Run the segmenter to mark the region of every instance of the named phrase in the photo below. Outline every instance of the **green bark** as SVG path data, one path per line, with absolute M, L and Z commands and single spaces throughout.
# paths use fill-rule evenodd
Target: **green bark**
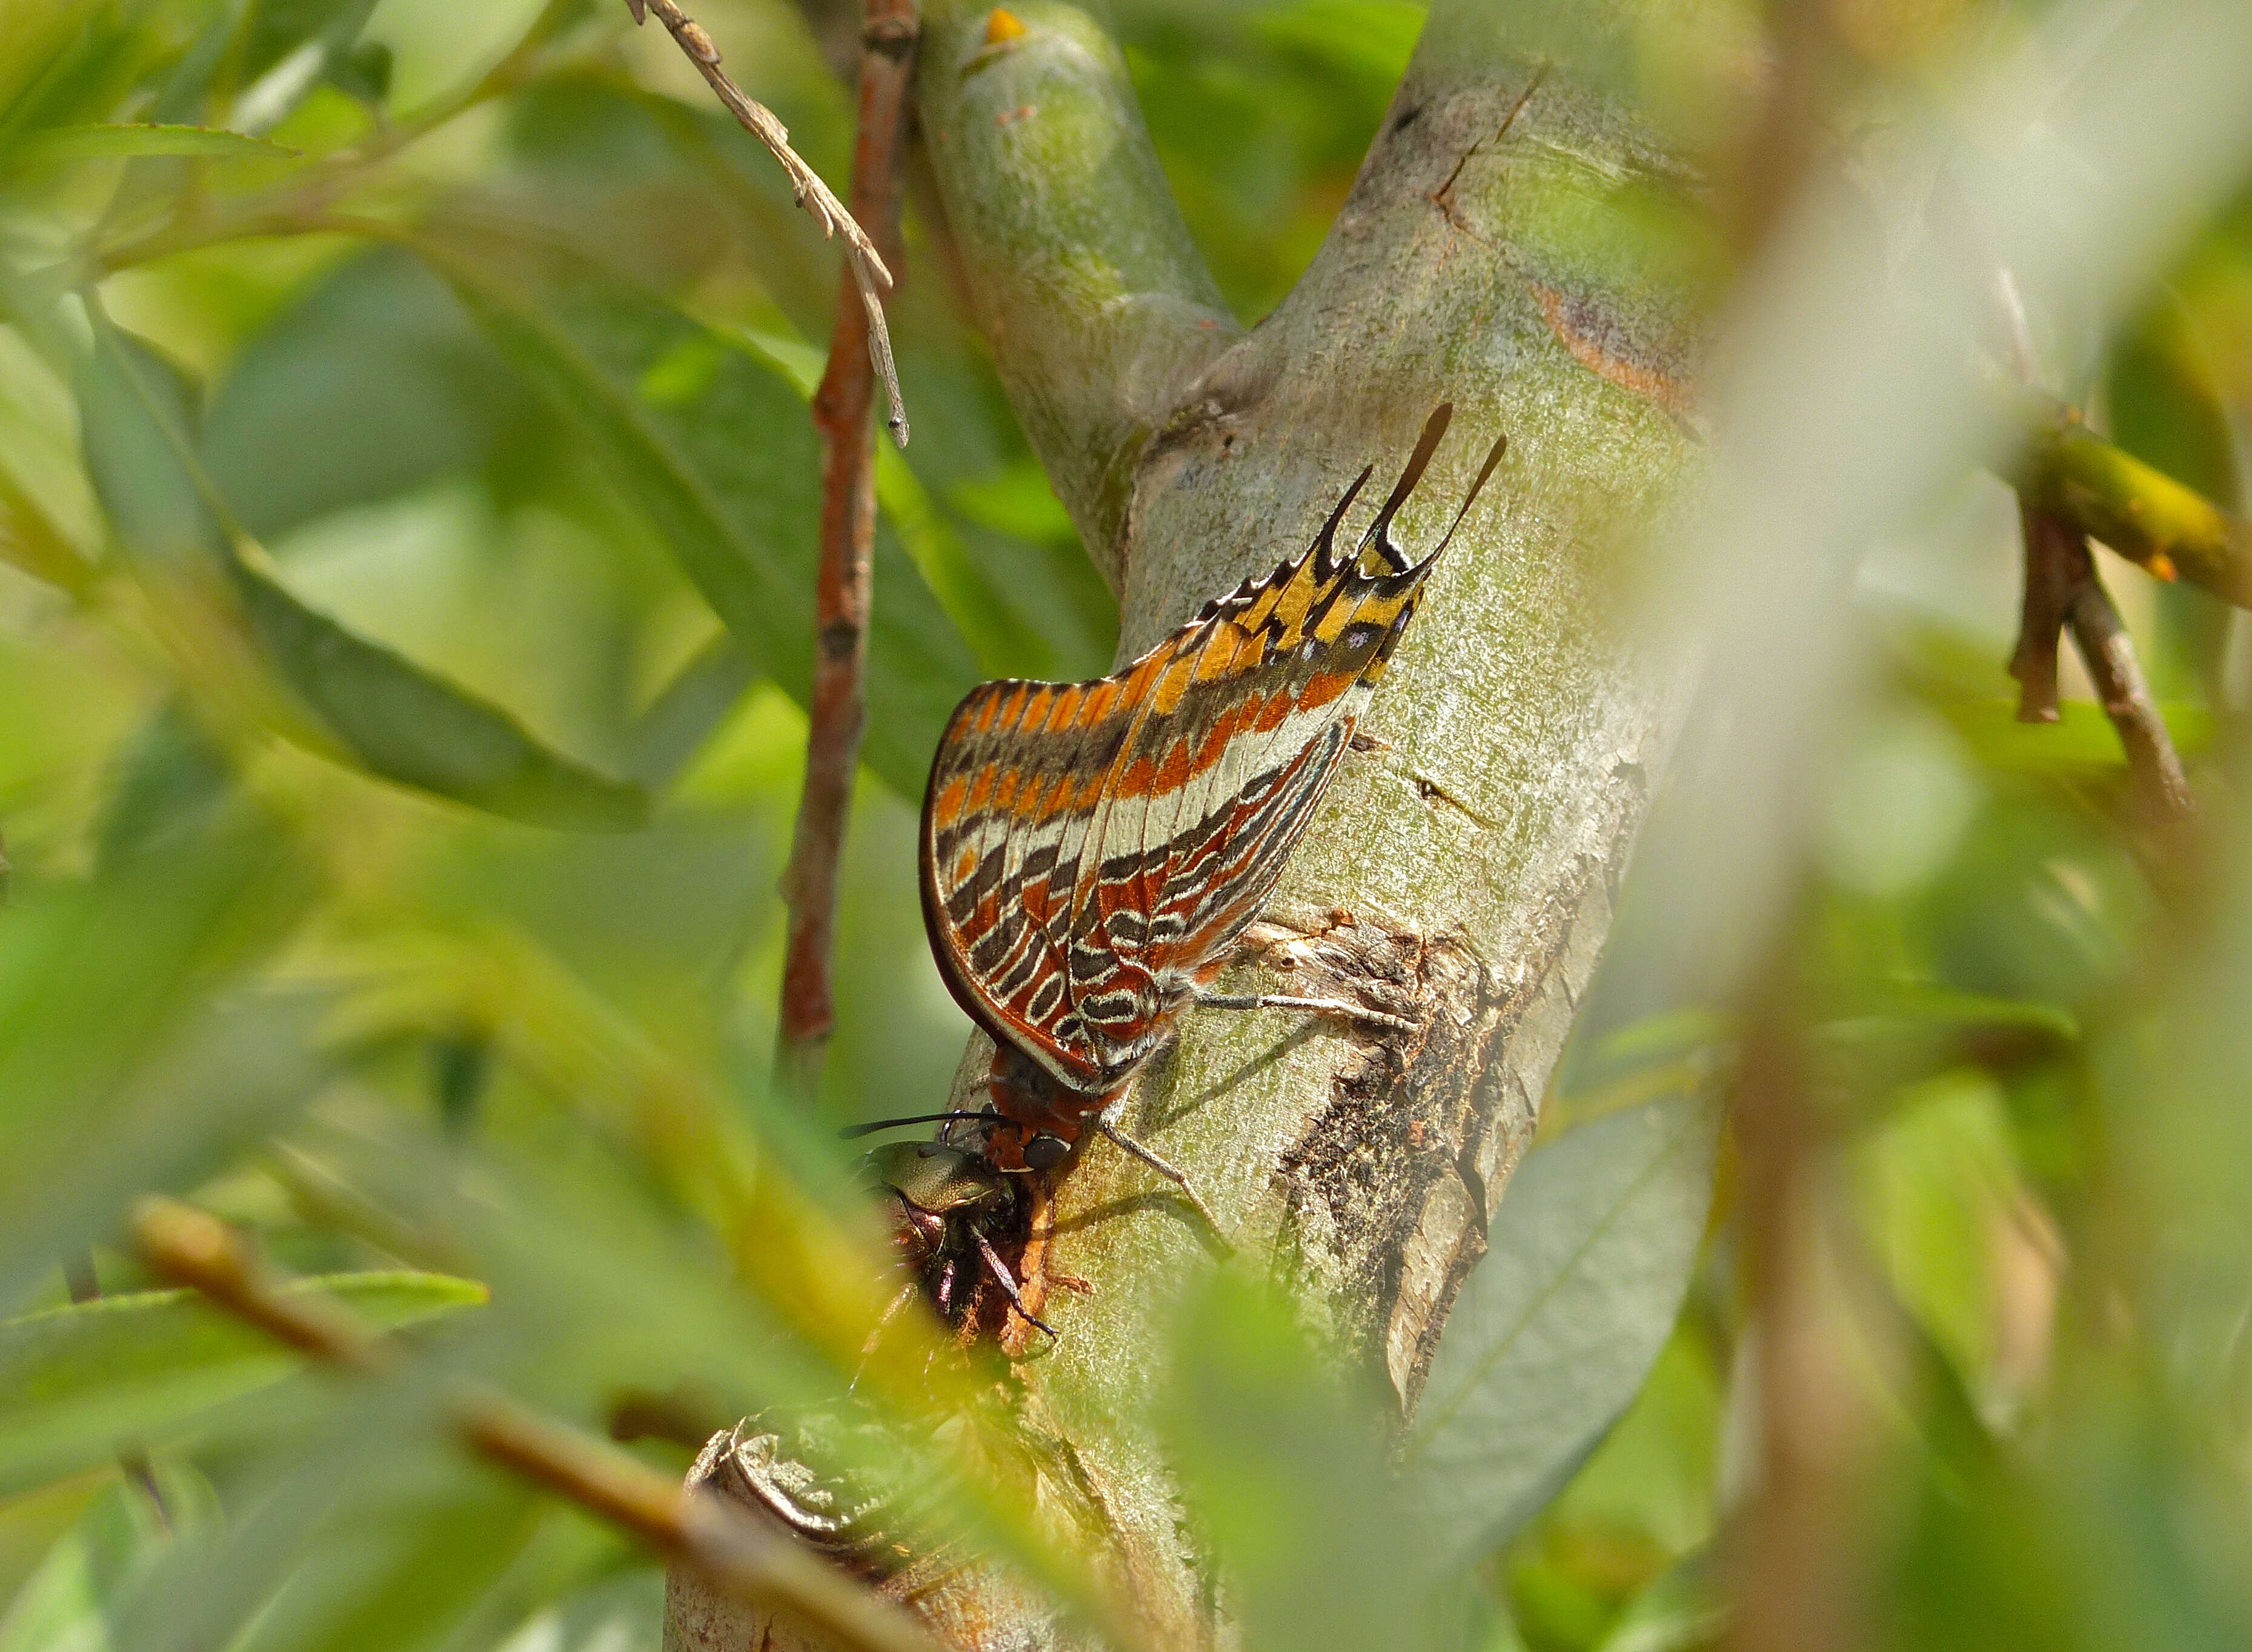
M 955 238 L 975 279 L 974 297 L 1011 400 L 1098 567 L 1117 588 L 1123 514 L 1141 443 L 1177 407 L 1182 389 L 1209 360 L 1241 337 L 1168 191 L 1116 45 L 1084 10 L 1045 0 L 1025 0 L 1008 11 L 1024 32 L 992 26 L 990 10 L 944 1 L 925 8 L 917 105 Z

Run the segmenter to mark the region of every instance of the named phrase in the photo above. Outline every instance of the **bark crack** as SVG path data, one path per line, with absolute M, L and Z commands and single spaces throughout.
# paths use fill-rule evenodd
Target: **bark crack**
M 1508 108 L 1494 133 L 1471 144 L 1456 160 L 1443 183 L 1428 197 L 1453 228 L 1483 244 L 1491 246 L 1491 241 L 1471 228 L 1460 216 L 1454 202 L 1454 188 L 1464 168 L 1482 149 L 1502 142 L 1519 115 L 1538 91 L 1547 72 L 1547 66 L 1542 63 L 1534 68 L 1524 89 Z M 1417 108 L 1401 117 L 1391 129 L 1395 133 L 1404 128 L 1421 111 Z

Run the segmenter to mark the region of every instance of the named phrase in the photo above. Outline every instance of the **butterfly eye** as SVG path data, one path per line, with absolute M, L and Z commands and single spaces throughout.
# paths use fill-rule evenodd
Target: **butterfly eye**
M 1044 1132 L 1032 1136 L 1024 1144 L 1022 1154 L 1025 1163 L 1033 1170 L 1044 1171 L 1057 1168 L 1069 1155 L 1069 1146 L 1057 1136 Z

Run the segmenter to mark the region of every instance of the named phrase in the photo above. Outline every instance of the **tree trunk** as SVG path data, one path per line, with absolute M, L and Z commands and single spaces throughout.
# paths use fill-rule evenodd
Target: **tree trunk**
M 1116 48 L 1082 11 L 1049 3 L 1012 7 L 1025 31 L 942 0 L 926 6 L 918 106 L 949 214 L 1011 400 L 1095 560 L 1123 596 L 1122 659 L 1140 652 L 1213 596 L 1305 546 L 1346 483 L 1368 464 L 1380 498 L 1435 403 L 1453 401 L 1456 426 L 1400 529 L 1411 555 L 1437 541 L 1494 434 L 1508 435 L 1508 455 L 1443 560 L 1340 773 L 1226 989 L 1353 996 L 1421 1024 L 1412 1035 L 1272 1011 L 1195 1013 L 1129 1100 L 1123 1124 L 1190 1174 L 1216 1209 L 1237 1256 L 1289 1290 L 1343 1359 L 1376 1366 L 1409 1418 L 1456 1290 L 1478 1256 L 1611 922 L 1613 893 L 1678 716 L 1673 673 L 1626 647 L 1636 547 L 1694 450 L 1686 389 L 1697 299 L 1686 267 L 1645 255 L 1651 218 L 1680 210 L 1689 183 L 1661 138 L 1592 77 L 1510 47 L 1511 7 L 1441 1 L 1326 244 L 1286 302 L 1248 335 L 1227 316 L 1167 193 Z M 1226 1641 L 1145 1417 L 1179 1288 L 1220 1256 L 1194 1214 L 1146 1168 L 1097 1139 L 1060 1186 L 1048 1267 L 1094 1288 L 1050 1299 L 1064 1335 L 1046 1357 L 1018 1364 L 1022 1423 L 1060 1469 L 1043 1503 L 1084 1533 L 1158 1646 L 1199 1647 Z M 915 1601 L 942 1639 L 984 1649 L 1073 1643 L 999 1573 L 970 1570 Z M 687 1646 L 763 1645 L 749 1620 Z M 1610 0 L 1578 8 L 1623 29 L 1640 5 Z M 987 1062 L 982 1038 L 966 1057 L 957 1100 Z

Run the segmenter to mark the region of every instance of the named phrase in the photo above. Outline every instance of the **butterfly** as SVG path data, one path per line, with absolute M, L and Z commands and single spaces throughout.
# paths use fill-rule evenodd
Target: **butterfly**
M 1352 1004 L 1275 996 L 1224 996 L 1210 990 L 1239 935 L 1261 910 L 1338 767 L 1436 562 L 1502 456 L 1506 441 L 1496 441 L 1444 538 L 1421 561 L 1410 562 L 1391 531 L 1444 435 L 1452 409 L 1435 408 L 1394 488 L 1348 554 L 1338 552 L 1337 532 L 1374 467 L 1351 483 L 1308 548 L 1206 605 L 1193 619 L 1116 673 L 1086 683 L 997 680 L 974 690 L 954 711 L 937 747 L 922 811 L 920 857 L 922 904 L 933 953 L 950 993 L 996 1045 L 987 1086 L 1004 1130 L 988 1132 L 988 1151 L 1001 1169 L 1047 1170 L 1063 1163 L 1088 1121 L 1174 1183 L 1204 1211 L 1186 1177 L 1106 1117 L 1143 1065 L 1172 1037 L 1189 1006 L 1306 1008 L 1410 1025 Z

